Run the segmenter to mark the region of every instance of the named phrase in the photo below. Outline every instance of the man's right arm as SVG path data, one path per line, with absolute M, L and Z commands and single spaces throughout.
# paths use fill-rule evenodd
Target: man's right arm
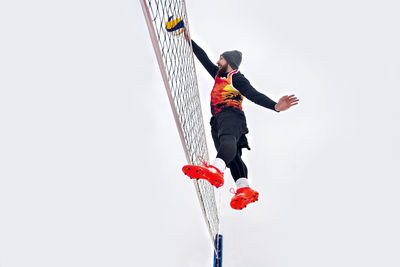
M 208 57 L 204 50 L 197 45 L 193 40 L 191 40 L 193 51 L 197 58 L 206 69 L 213 78 L 217 75 L 218 67 L 214 64 L 212 62 Z

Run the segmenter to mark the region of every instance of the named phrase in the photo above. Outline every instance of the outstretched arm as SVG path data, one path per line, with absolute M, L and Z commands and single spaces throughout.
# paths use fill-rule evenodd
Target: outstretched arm
M 193 51 L 196 56 L 201 63 L 206 69 L 213 78 L 215 78 L 216 74 L 217 74 L 218 68 L 208 57 L 204 50 L 199 47 L 194 41 L 190 39 L 189 35 L 186 28 L 184 30 L 184 34 L 185 38 L 188 43 L 191 42 L 193 49 Z
M 294 95 L 286 96 L 281 97 L 278 103 L 277 103 L 262 93 L 256 90 L 244 76 L 243 74 L 239 73 L 234 75 L 232 79 L 233 85 L 240 93 L 248 99 L 257 104 L 264 107 L 278 112 L 286 110 L 292 106 L 298 104 L 298 99 Z
M 232 83 L 234 87 L 235 88 L 245 97 L 251 101 L 259 105 L 272 110 L 279 111 L 275 109 L 275 107 L 277 103 L 262 93 L 256 90 L 244 76 L 243 74 L 239 73 L 233 75 L 232 79 Z

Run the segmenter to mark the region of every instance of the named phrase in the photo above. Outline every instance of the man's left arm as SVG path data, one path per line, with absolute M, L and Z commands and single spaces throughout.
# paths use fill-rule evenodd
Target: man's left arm
M 293 106 L 297 104 L 299 100 L 293 95 L 288 96 L 288 95 L 281 97 L 277 103 L 271 99 L 267 96 L 257 91 L 244 76 L 243 74 L 239 73 L 232 76 L 232 85 L 244 96 L 251 101 L 259 105 L 264 107 L 278 112 L 286 110 Z
M 264 107 L 275 111 L 279 111 L 275 109 L 276 102 L 271 99 L 267 96 L 257 91 L 244 76 L 243 74 L 239 73 L 238 74 L 234 74 L 232 77 L 232 83 L 235 89 L 236 89 L 245 97 L 251 101 L 259 105 Z

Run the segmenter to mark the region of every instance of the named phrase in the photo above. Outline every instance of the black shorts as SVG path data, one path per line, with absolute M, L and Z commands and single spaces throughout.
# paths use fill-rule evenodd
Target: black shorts
M 221 111 L 212 117 L 210 122 L 212 137 L 217 150 L 219 146 L 219 138 L 223 135 L 232 135 L 236 137 L 237 143 L 239 149 L 246 148 L 250 150 L 247 139 L 245 135 L 249 132 L 247 126 L 246 119 L 243 111 L 236 109 L 229 109 Z

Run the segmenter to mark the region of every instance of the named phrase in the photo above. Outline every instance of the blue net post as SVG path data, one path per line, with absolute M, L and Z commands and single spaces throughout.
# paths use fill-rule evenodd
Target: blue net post
M 214 267 L 222 267 L 222 260 L 223 242 L 223 236 L 219 234 L 217 234 L 214 243 L 215 248 L 214 253 Z

